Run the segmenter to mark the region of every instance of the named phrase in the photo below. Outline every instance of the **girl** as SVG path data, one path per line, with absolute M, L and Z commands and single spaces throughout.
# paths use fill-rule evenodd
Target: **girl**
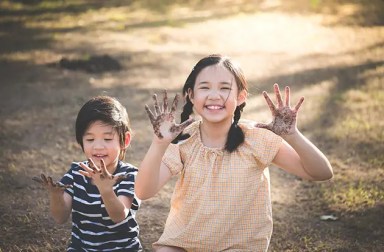
M 43 184 L 49 192 L 51 213 L 56 222 L 60 224 L 66 222 L 72 212 L 72 234 L 70 243 L 67 251 L 141 251 L 141 244 L 138 237 L 139 233 L 139 228 L 135 218 L 136 212 L 139 208 L 140 200 L 134 195 L 134 182 L 137 172 L 137 168 L 128 163 L 123 163 L 126 149 L 130 145 L 131 133 L 127 111 L 116 99 L 106 96 L 100 96 L 92 99 L 83 105 L 78 114 L 76 121 L 76 138 L 88 161 L 72 163 L 71 168 L 59 182 L 53 182 L 51 177 L 47 177 L 43 174 L 35 180 Z
M 154 95 L 154 112 L 146 106 L 155 134 L 151 145 L 140 166 L 135 185 L 137 196 L 143 200 L 154 196 L 172 176 L 179 174 L 171 201 L 171 207 L 164 231 L 160 238 L 154 245 L 155 251 L 267 251 L 272 232 L 272 217 L 268 166 L 272 163 L 277 166 L 302 178 L 319 181 L 330 179 L 334 174 L 327 158 L 296 128 L 296 116 L 302 102 L 303 97 L 294 108 L 290 108 L 290 89 L 285 87 L 285 104 L 283 101 L 277 84 L 273 85 L 278 104 L 276 108 L 265 91 L 263 94 L 272 112 L 273 120 L 270 124 L 260 124 L 250 121 L 239 121 L 247 96 L 247 84 L 242 72 L 229 58 L 218 55 L 211 55 L 200 60 L 187 78 L 183 90 L 186 101 L 181 116 L 181 124 L 176 124 L 174 117 L 178 99 L 177 95 L 169 111 L 166 93 L 161 107 Z M 189 117 L 194 112 L 202 118 L 194 122 Z M 169 144 L 175 139 L 175 144 Z

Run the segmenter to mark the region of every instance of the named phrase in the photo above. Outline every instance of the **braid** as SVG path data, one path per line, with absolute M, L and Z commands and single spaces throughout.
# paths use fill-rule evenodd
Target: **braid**
M 189 116 L 192 114 L 193 110 L 193 105 L 191 101 L 190 102 L 188 95 L 186 98 L 186 102 L 184 106 L 183 105 L 183 110 L 181 114 L 181 123 L 189 119 Z M 182 132 L 171 142 L 174 144 L 178 143 L 179 141 L 184 140 L 190 137 L 190 135 L 188 134 L 183 134 L 183 132 Z
M 232 152 L 236 150 L 239 145 L 243 143 L 245 138 L 244 133 L 240 127 L 239 128 L 238 123 L 240 119 L 242 111 L 246 104 L 244 103 L 236 107 L 236 109 L 234 115 L 234 120 L 229 130 L 226 143 L 225 145 L 225 149 L 230 152 Z

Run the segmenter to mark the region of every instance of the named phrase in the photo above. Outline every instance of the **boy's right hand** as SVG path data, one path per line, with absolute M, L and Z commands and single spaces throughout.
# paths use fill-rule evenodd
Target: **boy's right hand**
M 58 182 L 54 182 L 51 176 L 46 177 L 44 174 L 41 174 L 40 177 L 33 177 L 32 180 L 39 183 L 45 187 L 48 191 L 53 192 L 63 191 L 67 188 L 71 188 L 73 186 L 71 185 L 64 185 Z
M 176 110 L 178 102 L 179 97 L 177 93 L 174 99 L 170 111 L 168 107 L 168 101 L 167 92 L 168 91 L 164 90 L 164 94 L 163 103 L 161 107 L 159 105 L 156 94 L 153 95 L 154 105 L 154 113 L 149 109 L 148 105 L 144 105 L 146 110 L 153 127 L 155 134 L 159 140 L 163 140 L 170 143 L 173 139 L 177 137 L 184 129 L 194 121 L 193 119 L 189 119 L 180 124 L 176 124 L 174 114 Z

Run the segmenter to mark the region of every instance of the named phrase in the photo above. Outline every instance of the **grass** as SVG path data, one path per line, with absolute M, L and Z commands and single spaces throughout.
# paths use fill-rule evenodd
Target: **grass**
M 1 13 L 0 24 L 3 29 L 0 33 L 0 62 L 16 64 L 16 72 L 1 85 L 3 94 L 7 108 L 0 111 L 0 143 L 5 147 L 0 149 L 0 195 L 2 199 L 0 206 L 0 232 L 6 236 L 0 240 L 0 251 L 61 251 L 65 248 L 69 233 L 69 226 L 57 226 L 49 218 L 46 199 L 43 191 L 30 184 L 30 176 L 43 167 L 57 178 L 66 170 L 67 161 L 81 156 L 78 148 L 69 136 L 73 132 L 66 122 L 73 119 L 75 107 L 91 94 L 101 92 L 103 88 L 96 90 L 86 87 L 90 76 L 73 73 L 52 72 L 61 76 L 46 76 L 53 73 L 38 64 L 35 70 L 38 74 L 33 77 L 31 70 L 42 57 L 53 58 L 63 54 L 71 55 L 75 51 L 78 58 L 86 60 L 98 49 L 71 48 L 79 33 L 92 37 L 97 32 L 105 36 L 117 31 L 119 35 L 142 34 L 149 29 L 148 44 L 163 45 L 169 39 L 179 38 L 180 34 L 171 35 L 171 27 L 181 30 L 185 27 L 208 20 L 217 20 L 227 17 L 261 12 L 262 7 L 253 1 L 186 1 L 128 1 L 67 1 L 36 1 L 32 4 L 24 4 L 20 1 L 0 1 Z M 384 55 L 383 40 L 366 35 L 365 39 L 378 41 L 374 48 L 353 52 L 343 51 L 336 53 L 331 50 L 321 55 L 328 60 L 319 71 L 305 71 L 283 76 L 300 84 L 294 90 L 296 95 L 305 95 L 309 102 L 304 104 L 307 110 L 300 114 L 304 128 L 327 155 L 334 167 L 335 175 L 333 181 L 322 183 L 311 183 L 289 178 L 284 182 L 295 184 L 288 192 L 294 194 L 293 204 L 283 201 L 275 204 L 276 213 L 275 229 L 270 251 L 375 251 L 382 247 L 383 227 L 384 179 L 384 65 L 376 55 Z M 269 11 L 284 12 L 297 15 L 323 15 L 325 20 L 338 20 L 324 25 L 336 25 L 346 28 L 366 26 L 368 31 L 377 29 L 382 32 L 382 20 L 378 15 L 383 6 L 382 1 L 332 1 L 306 1 L 283 1 L 281 9 L 269 6 Z M 161 233 L 164 217 L 155 216 L 151 203 L 146 204 L 142 233 L 147 247 Z M 151 53 L 143 54 L 137 51 L 137 56 L 133 55 L 133 62 L 139 58 L 144 64 L 137 66 L 141 70 L 148 67 L 150 74 L 139 76 L 142 83 L 157 70 Z M 343 62 L 346 68 L 333 68 L 332 60 L 342 58 L 344 53 L 350 61 Z M 154 202 L 162 206 L 162 214 L 166 216 L 166 202 L 172 190 L 168 189 L 164 198 Z M 339 219 L 333 222 L 321 222 L 318 217 L 323 214 L 335 214 Z M 165 61 L 158 55 L 155 61 L 183 63 L 169 53 Z M 135 145 L 145 151 L 144 144 L 137 139 Z M 249 104 L 246 109 L 258 110 L 259 106 Z M 134 91 L 146 97 L 147 93 L 138 88 Z M 36 100 L 32 103 L 27 91 L 31 91 Z M 133 111 L 136 120 L 142 120 L 139 112 Z M 104 88 L 110 92 L 120 93 L 120 89 Z M 167 32 L 159 33 L 153 32 L 167 27 Z M 173 71 L 165 71 L 165 75 L 180 74 Z M 42 94 L 50 94 L 47 99 L 39 99 Z M 67 46 L 63 49 L 57 48 L 56 43 Z M 372 61 L 375 67 L 363 67 Z M 126 76 L 122 75 L 118 81 L 123 83 Z M 305 55 L 316 61 L 316 55 Z M 188 36 L 186 40 L 199 39 Z M 236 51 L 234 57 L 242 55 Z M 140 104 L 145 98 L 138 98 Z M 251 54 L 258 57 L 261 53 Z M 93 78 L 104 78 L 100 75 Z M 77 94 L 71 91 L 76 88 Z M 143 139 L 146 135 L 140 132 Z

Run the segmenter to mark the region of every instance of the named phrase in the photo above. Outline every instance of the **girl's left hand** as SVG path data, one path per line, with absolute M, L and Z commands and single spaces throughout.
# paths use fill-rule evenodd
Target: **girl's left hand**
M 284 105 L 279 88 L 278 84 L 274 84 L 274 90 L 276 98 L 278 104 L 277 108 L 271 100 L 268 94 L 263 90 L 263 94 L 268 105 L 272 113 L 273 119 L 271 123 L 267 124 L 260 123 L 256 124 L 256 127 L 269 129 L 276 134 L 281 136 L 286 135 L 294 134 L 297 130 L 297 119 L 296 121 L 298 111 L 300 107 L 304 100 L 304 97 L 301 97 L 293 110 L 290 106 L 290 90 L 288 86 L 285 87 L 285 103 Z
M 100 167 L 97 166 L 92 159 L 88 158 L 88 166 L 83 163 L 80 163 L 80 166 L 85 170 L 80 170 L 79 172 L 83 175 L 87 177 L 92 179 L 95 185 L 98 187 L 99 191 L 103 189 L 108 189 L 112 188 L 115 184 L 126 178 L 127 177 L 123 175 L 115 176 L 111 174 L 110 174 L 105 165 L 104 161 L 101 158 Z

